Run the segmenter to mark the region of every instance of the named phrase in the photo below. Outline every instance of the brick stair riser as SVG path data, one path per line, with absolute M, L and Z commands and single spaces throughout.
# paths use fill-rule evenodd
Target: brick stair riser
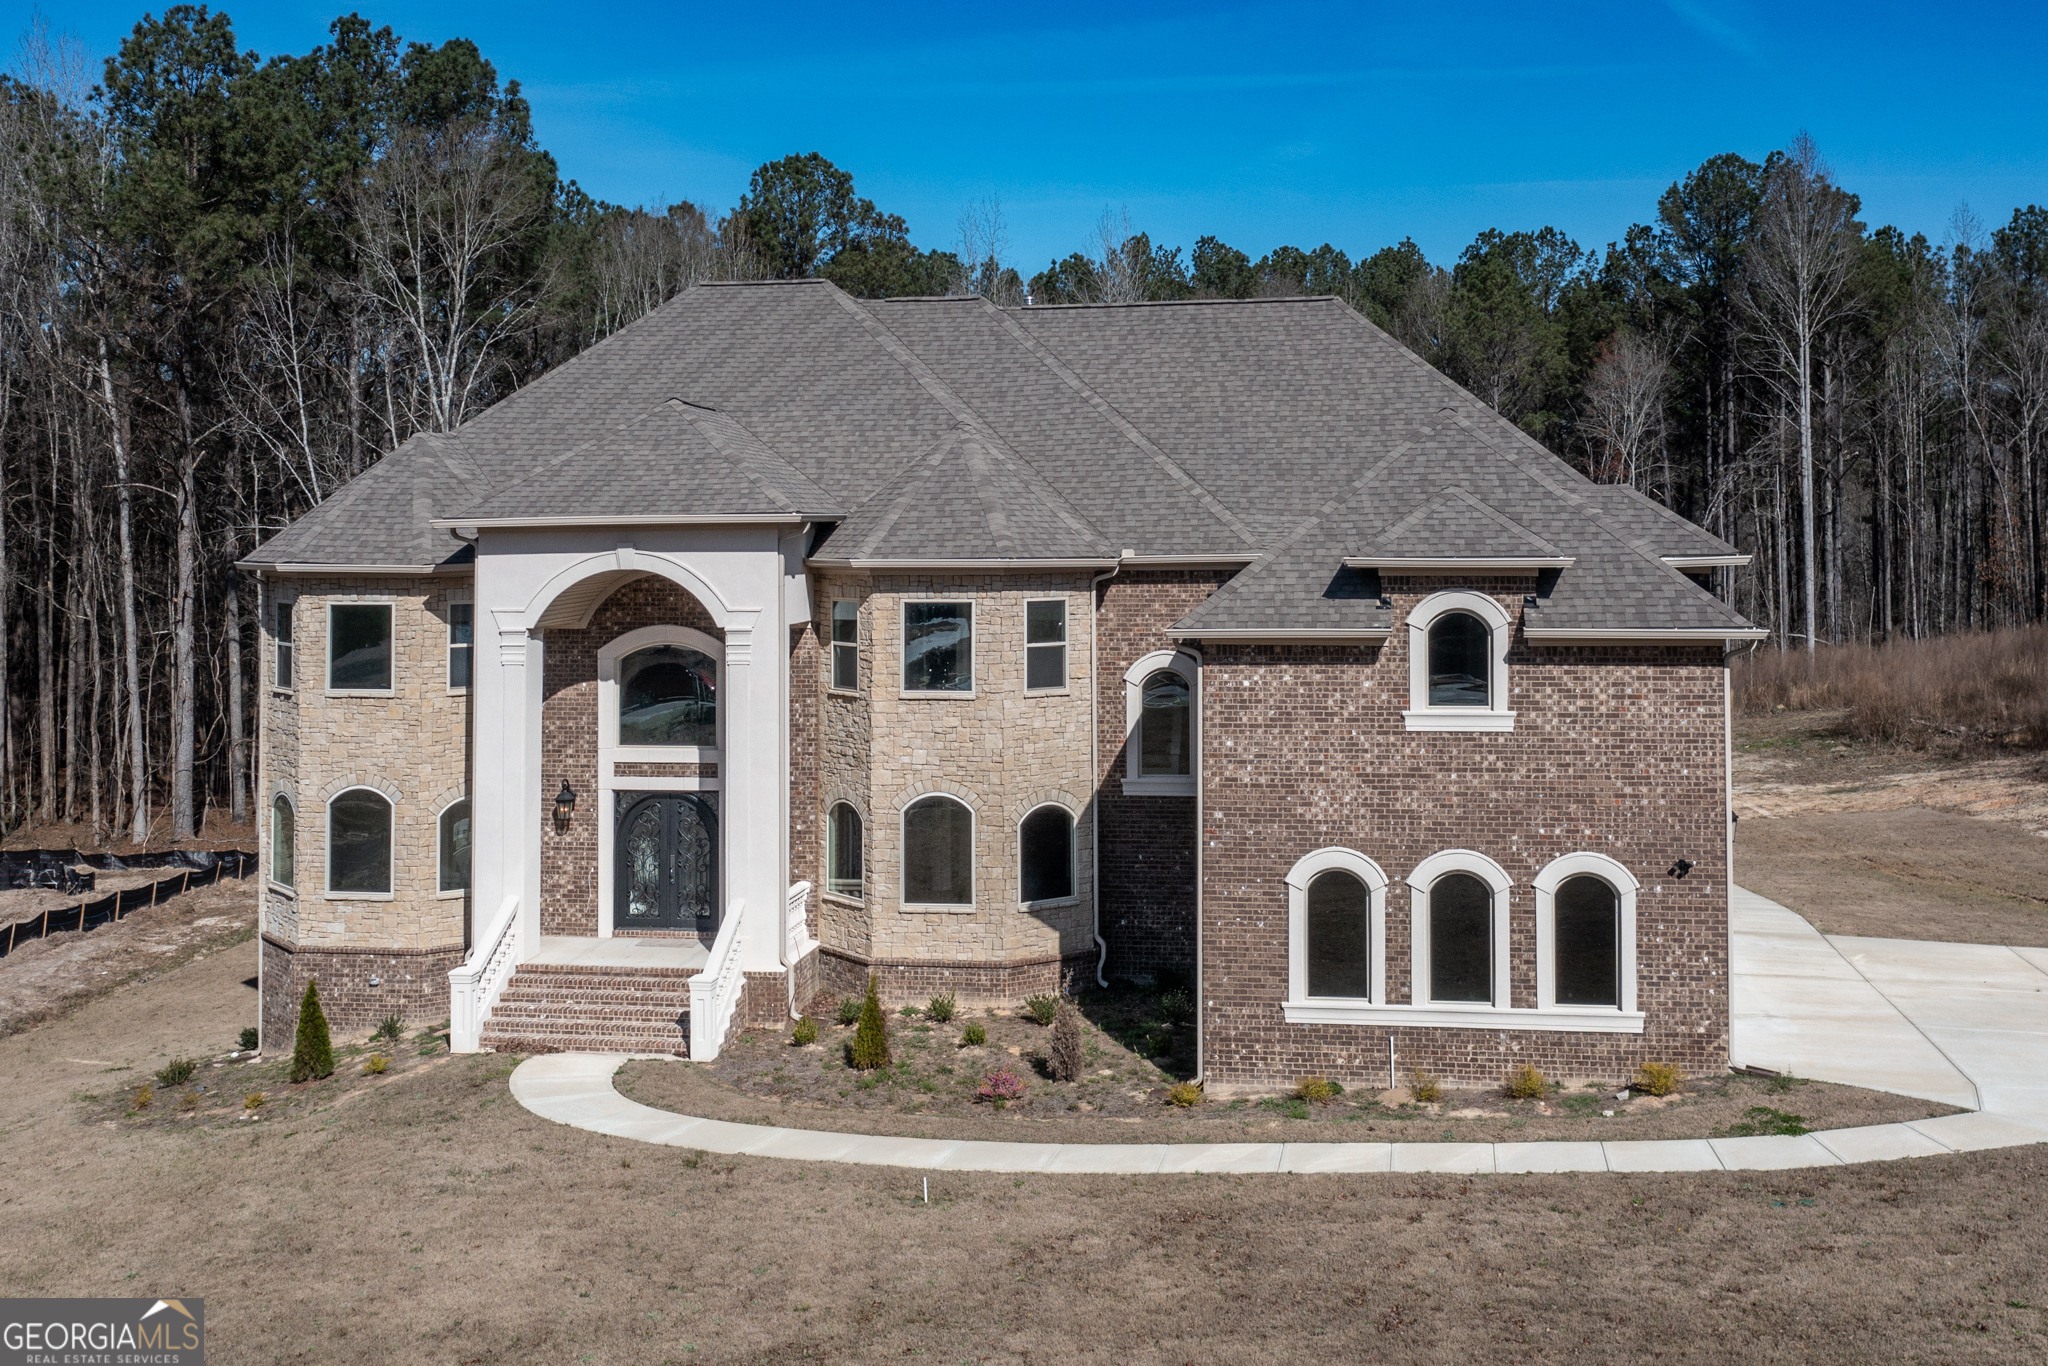
M 607 1036 L 575 1036 L 524 1034 L 499 1036 L 486 1034 L 481 1045 L 490 1052 L 529 1054 L 561 1052 L 637 1052 L 669 1054 L 686 1057 L 688 1053 L 688 1038 L 672 1037 Z
M 589 1006 L 686 1003 L 689 998 L 686 992 L 627 992 L 552 990 L 544 992 L 508 989 L 500 995 L 500 1001 L 518 1001 L 541 1005 L 582 1007 Z
M 501 1020 L 494 1016 L 488 1027 L 502 1032 L 538 1033 L 585 1036 L 623 1034 L 669 1036 L 687 1034 L 687 1024 L 673 1017 L 649 1019 L 581 1020 L 554 1018 L 507 1018 Z
M 654 1052 L 688 1056 L 688 981 L 696 973 L 680 969 L 581 968 L 567 965 L 530 965 L 519 968 L 504 989 L 482 1032 L 481 1045 L 491 1051 L 513 1053 L 578 1052 Z

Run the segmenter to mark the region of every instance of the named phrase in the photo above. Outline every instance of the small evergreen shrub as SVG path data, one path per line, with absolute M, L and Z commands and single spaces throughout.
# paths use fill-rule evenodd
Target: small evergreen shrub
M 258 1091 L 253 1091 L 245 1094 L 244 1099 L 245 1110 L 250 1111 L 258 1110 L 266 1101 L 265 1093 Z
M 837 1023 L 842 1026 L 851 1026 L 858 1022 L 862 1009 L 862 1001 L 851 996 L 840 999 L 837 1008 Z
M 197 1069 L 196 1061 L 188 1058 L 175 1058 L 155 1073 L 155 1079 L 158 1086 L 169 1087 L 182 1085 L 190 1081 Z
M 1051 1071 L 1057 1080 L 1068 1082 L 1078 1081 L 1085 1071 L 1085 1058 L 1079 1011 L 1070 1002 L 1062 1000 L 1056 1008 L 1048 1060 Z
M 146 1083 L 136 1089 L 133 1096 L 133 1109 L 140 1110 L 149 1108 L 154 1102 L 154 1088 Z
M 1198 1082 L 1186 1081 L 1175 1084 L 1167 1090 L 1167 1101 L 1175 1107 L 1188 1108 L 1201 1104 L 1205 1098 L 1202 1085 Z
M 799 1020 L 792 1031 L 792 1044 L 796 1046 L 806 1046 L 816 1043 L 818 1036 L 818 1024 L 810 1015 L 804 1015 Z
M 361 1072 L 368 1075 L 380 1075 L 387 1071 L 391 1060 L 386 1055 L 379 1053 L 373 1053 L 362 1063 Z
M 987 1041 L 987 1032 L 985 1026 L 978 1022 L 966 1024 L 961 1040 L 962 1046 L 975 1047 L 980 1047 L 985 1045 Z
M 320 1006 L 316 982 L 309 981 L 301 1006 L 290 1073 L 290 1080 L 296 1083 L 330 1076 L 335 1068 L 328 1025 Z
M 906 1005 L 900 1008 L 899 1013 L 906 1018 L 915 1019 L 922 1015 L 922 1008 L 914 1005 Z
M 241 1051 L 252 1051 L 258 1048 L 260 1039 L 259 1030 L 255 1027 L 246 1027 L 240 1031 L 239 1040 L 239 1047 Z
M 856 1034 L 851 1047 L 851 1063 L 856 1070 L 871 1071 L 888 1066 L 891 1060 L 885 1016 L 879 1002 L 877 981 L 871 974 L 864 1001 L 859 1010 Z
M 1532 1064 L 1526 1062 L 1509 1071 L 1502 1088 L 1504 1096 L 1513 1099 L 1534 1099 L 1545 1095 L 1549 1088 L 1548 1078 Z
M 1025 1011 L 1035 1022 L 1042 1026 L 1048 1026 L 1053 1023 L 1059 1004 L 1059 997 L 1051 994 L 1038 994 L 1026 998 L 1024 1002 Z
M 1419 1068 L 1413 1068 L 1411 1072 L 1409 1091 L 1415 1101 L 1425 1104 L 1436 1103 L 1442 1099 L 1443 1093 L 1441 1082 L 1436 1076 Z
M 1165 1018 L 1172 1022 L 1182 1024 L 1190 1022 L 1194 1015 L 1194 1001 L 1190 993 L 1184 989 L 1174 988 L 1163 992 L 1160 998 L 1160 1009 Z
M 387 1039 L 395 1042 L 403 1038 L 403 1022 L 399 1015 L 393 1014 L 385 1017 L 371 1036 L 373 1041 L 379 1039 Z
M 1632 1083 L 1635 1088 L 1657 1097 L 1669 1096 L 1679 1091 L 1687 1079 L 1685 1073 L 1675 1065 L 1662 1062 L 1646 1062 L 1637 1069 Z
M 924 1015 L 934 1023 L 943 1024 L 952 1021 L 957 1013 L 957 1004 L 955 995 L 951 993 L 932 997 L 925 1008 Z
M 976 1100 L 993 1104 L 1000 1107 L 1011 1101 L 1022 1099 L 1026 1093 L 1026 1083 L 1007 1065 L 988 1070 L 976 1092 Z
M 1329 1102 L 1341 1093 L 1342 1088 L 1321 1075 L 1310 1075 L 1300 1079 L 1295 1089 L 1296 1097 L 1305 1102 L 1320 1104 Z

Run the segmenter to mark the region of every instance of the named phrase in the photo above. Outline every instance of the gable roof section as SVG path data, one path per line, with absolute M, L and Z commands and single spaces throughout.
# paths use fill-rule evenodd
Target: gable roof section
M 431 525 L 436 516 L 472 498 L 482 476 L 461 447 L 459 437 L 421 432 L 332 494 L 306 514 L 266 541 L 240 563 L 255 566 L 315 565 L 340 567 L 362 572 L 423 569 L 470 560 L 472 549 L 447 531 Z
M 1502 568 L 1569 567 L 1572 558 L 1460 486 L 1451 485 L 1429 496 L 1400 518 L 1371 537 L 1368 544 L 1344 558 L 1353 567 L 1416 568 L 1475 563 Z

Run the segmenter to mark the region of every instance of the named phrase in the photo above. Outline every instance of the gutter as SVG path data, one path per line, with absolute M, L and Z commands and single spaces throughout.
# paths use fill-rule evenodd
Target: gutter
M 1668 555 L 1660 557 L 1663 563 L 1680 570 L 1732 567 L 1747 567 L 1754 559 L 1753 554 L 1733 553 L 1722 555 Z
M 1576 562 L 1574 557 L 1560 556 L 1450 557 L 1408 557 L 1360 556 L 1343 558 L 1341 562 L 1347 568 L 1374 568 L 1401 573 L 1433 572 L 1482 574 L 1492 571 L 1532 571 L 1569 568 Z
M 420 565 L 264 562 L 244 560 L 235 562 L 233 567 L 260 575 L 266 573 L 407 576 L 452 575 L 470 575 L 475 571 L 472 563 L 458 565 L 438 564 Z
M 1122 565 L 1121 559 L 1089 558 L 1043 559 L 1019 558 L 952 560 L 922 559 L 838 559 L 812 558 L 805 563 L 811 568 L 857 571 L 1003 571 L 1019 569 L 1108 569 L 1113 573 Z
M 1342 642 L 1351 641 L 1378 642 L 1390 638 L 1391 626 L 1362 628 L 1296 629 L 1254 628 L 1170 630 L 1164 633 L 1173 639 L 1182 640 L 1255 643 L 1260 642 Z
M 624 527 L 654 525 L 768 524 L 797 526 L 817 520 L 830 520 L 841 515 L 835 512 L 748 514 L 693 514 L 551 515 L 492 518 L 455 517 L 431 519 L 428 524 L 436 529 L 451 530 L 464 539 L 474 539 L 477 528 L 578 527 Z
M 1524 637 L 1532 643 L 1568 644 L 1577 643 L 1633 643 L 1706 644 L 1742 640 L 1752 641 L 1768 638 L 1768 629 L 1752 627 L 1690 628 L 1675 629 L 1597 628 L 1542 628 L 1524 626 Z

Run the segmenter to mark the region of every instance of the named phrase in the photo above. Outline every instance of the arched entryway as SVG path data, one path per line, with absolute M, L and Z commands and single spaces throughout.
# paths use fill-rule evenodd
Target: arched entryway
M 613 931 L 682 930 L 714 935 L 718 926 L 720 851 L 716 813 L 707 795 L 686 792 L 666 793 L 616 793 L 616 814 Z

